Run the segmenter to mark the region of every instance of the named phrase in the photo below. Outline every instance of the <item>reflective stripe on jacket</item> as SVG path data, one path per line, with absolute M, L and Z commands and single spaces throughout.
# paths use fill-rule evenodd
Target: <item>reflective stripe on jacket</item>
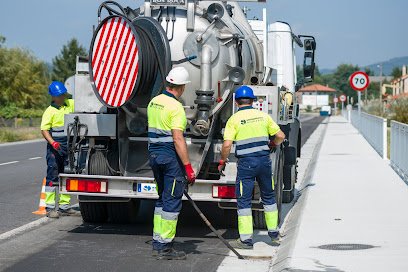
M 187 121 L 185 112 L 182 104 L 178 101 L 174 95 L 164 90 L 163 93 L 153 98 L 148 105 L 148 126 L 149 152 L 164 153 L 175 155 L 175 149 L 172 134 L 172 129 L 175 129 L 183 131 L 186 129 Z
M 273 136 L 280 131 L 280 127 L 275 123 L 269 115 L 250 106 L 239 108 L 239 111 L 230 117 L 226 125 L 224 133 L 224 140 L 228 140 L 235 141 L 236 145 L 236 157 L 260 156 L 269 155 L 269 149 L 268 145 L 269 141 L 269 136 Z

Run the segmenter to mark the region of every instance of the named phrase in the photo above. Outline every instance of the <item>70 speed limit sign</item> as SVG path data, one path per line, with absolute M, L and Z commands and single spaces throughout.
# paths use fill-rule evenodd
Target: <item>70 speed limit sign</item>
M 362 71 L 358 71 L 358 72 L 353 73 L 350 78 L 350 84 L 353 89 L 357 91 L 363 91 L 368 87 L 369 83 L 369 78 L 368 74 Z

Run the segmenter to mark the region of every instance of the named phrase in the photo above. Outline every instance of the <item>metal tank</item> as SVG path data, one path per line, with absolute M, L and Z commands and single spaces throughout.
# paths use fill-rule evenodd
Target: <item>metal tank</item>
M 203 163 L 213 136 L 214 124 L 214 116 L 221 113 L 222 109 L 231 109 L 232 103 L 225 104 L 230 100 L 235 84 L 256 84 L 263 81 L 264 61 L 262 44 L 253 31 L 237 2 L 207 1 L 178 2 L 168 2 L 148 1 L 138 9 L 124 8 L 114 2 L 102 4 L 98 14 L 100 23 L 96 29 L 91 43 L 89 64 L 91 79 L 95 93 L 102 104 L 118 114 L 118 133 L 120 172 L 125 175 L 132 175 L 139 171 L 147 157 L 147 141 L 142 139 L 147 130 L 146 107 L 151 98 L 160 93 L 165 87 L 164 77 L 172 67 L 183 66 L 189 71 L 192 82 L 187 85 L 181 101 L 185 108 L 189 126 L 187 137 L 193 139 L 199 138 L 201 142 L 187 141 L 192 155 L 193 165 L 198 172 Z M 104 8 L 108 11 L 109 16 L 102 18 Z M 225 115 L 229 115 L 233 112 L 229 110 Z M 145 150 L 142 154 L 136 151 Z

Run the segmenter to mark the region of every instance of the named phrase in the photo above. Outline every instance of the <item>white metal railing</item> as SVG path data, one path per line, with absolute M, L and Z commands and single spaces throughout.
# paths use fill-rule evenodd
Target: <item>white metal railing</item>
M 351 111 L 351 122 L 354 127 L 359 130 L 359 131 L 371 145 L 383 158 L 383 159 L 387 159 L 387 119 L 361 112 L 361 116 L 359 116 L 358 111 Z
M 391 134 L 390 157 L 390 161 L 391 165 L 396 172 L 404 179 L 404 181 L 408 183 L 408 125 L 395 121 L 391 121 Z

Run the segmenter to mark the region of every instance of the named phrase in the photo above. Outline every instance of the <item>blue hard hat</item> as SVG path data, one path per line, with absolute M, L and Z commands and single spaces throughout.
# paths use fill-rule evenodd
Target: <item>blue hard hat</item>
M 63 83 L 58 81 L 53 81 L 49 86 L 48 90 L 50 95 L 55 97 L 60 96 L 68 92 L 67 91 L 67 90 Z
M 236 90 L 235 95 L 235 99 L 245 98 L 256 99 L 256 98 L 253 92 L 252 88 L 251 88 L 248 86 L 243 85 Z

